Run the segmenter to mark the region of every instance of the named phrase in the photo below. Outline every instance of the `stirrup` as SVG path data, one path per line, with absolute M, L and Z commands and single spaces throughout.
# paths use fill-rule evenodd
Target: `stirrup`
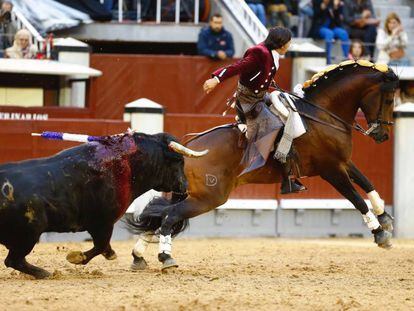
M 297 193 L 307 190 L 307 189 L 299 180 L 295 179 L 291 180 L 293 179 L 288 178 L 288 180 L 282 182 L 281 191 L 280 193 L 282 194 L 286 194 Z

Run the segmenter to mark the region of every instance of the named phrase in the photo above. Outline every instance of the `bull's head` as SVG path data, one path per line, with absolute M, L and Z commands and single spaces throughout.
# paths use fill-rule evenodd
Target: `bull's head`
M 194 151 L 178 143 L 175 138 L 168 134 L 164 133 L 160 133 L 152 136 L 158 141 L 157 146 L 158 146 L 157 151 L 151 154 L 154 158 L 149 160 L 156 166 L 157 176 L 151 176 L 156 179 L 152 188 L 157 191 L 183 193 L 187 192 L 187 186 L 188 186 L 186 177 L 184 173 L 184 157 L 190 157 L 194 158 L 201 157 L 207 154 L 209 150 L 199 151 Z M 160 153 L 159 147 L 162 149 Z

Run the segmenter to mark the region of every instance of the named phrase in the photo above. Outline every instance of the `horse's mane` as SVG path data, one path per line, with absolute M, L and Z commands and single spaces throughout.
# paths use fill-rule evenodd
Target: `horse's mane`
M 311 79 L 304 82 L 303 84 L 303 88 L 305 95 L 309 92 L 313 90 L 324 81 L 329 81 L 329 77 L 335 75 L 339 72 L 349 68 L 363 67 L 367 67 L 383 73 L 388 73 L 391 69 L 385 64 L 376 64 L 366 60 L 348 60 L 343 62 L 329 66 L 325 69 L 313 75 Z M 323 77 L 325 79 L 320 79 Z

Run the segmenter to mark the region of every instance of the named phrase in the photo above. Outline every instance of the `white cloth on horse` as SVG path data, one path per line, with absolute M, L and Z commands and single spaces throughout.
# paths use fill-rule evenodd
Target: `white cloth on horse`
M 305 96 L 303 89 L 303 85 L 299 83 L 300 84 L 295 85 L 295 87 L 293 89 L 293 93 L 294 93 L 301 98 L 304 98 L 304 94 Z
M 306 133 L 306 129 L 290 95 L 286 93 L 283 93 L 284 97 L 286 98 L 288 107 L 287 108 L 281 99 L 281 92 L 275 91 L 270 94 L 270 99 L 272 103 L 270 109 L 274 114 L 278 115 L 285 124 L 285 128 L 281 139 L 279 143 L 276 151 L 274 157 L 280 161 L 284 163 L 291 148 L 292 143 L 294 139 Z

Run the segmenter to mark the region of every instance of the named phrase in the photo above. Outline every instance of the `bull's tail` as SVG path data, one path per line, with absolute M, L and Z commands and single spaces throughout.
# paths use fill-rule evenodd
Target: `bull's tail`
M 131 217 L 125 217 L 124 220 L 127 230 L 133 234 L 137 234 L 138 235 L 147 232 L 154 232 L 161 227 L 162 221 L 168 213 L 169 209 L 173 203 L 167 199 L 163 197 L 154 197 L 145 207 L 140 215 L 136 215 Z M 180 221 L 173 226 L 171 235 L 173 237 L 184 231 L 188 227 L 189 223 L 188 219 Z

